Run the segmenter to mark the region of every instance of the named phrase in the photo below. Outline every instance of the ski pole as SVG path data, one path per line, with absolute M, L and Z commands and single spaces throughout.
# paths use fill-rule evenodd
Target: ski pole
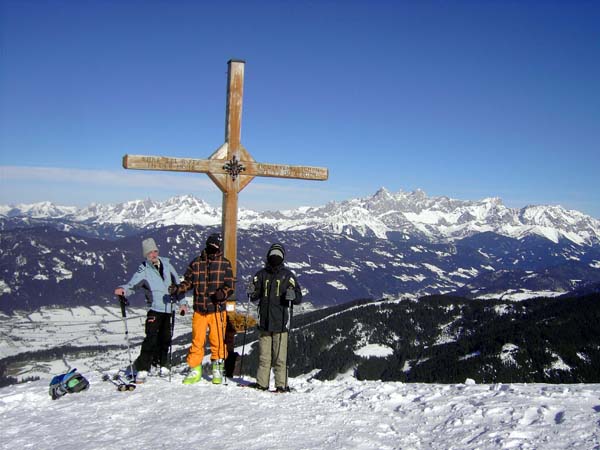
M 226 333 L 227 319 L 223 320 L 223 311 L 221 311 L 220 314 L 221 323 L 222 341 L 224 349 L 224 358 L 222 359 L 222 363 L 221 367 L 224 384 L 228 386 L 228 380 L 227 375 L 225 369 L 225 362 L 227 354 Z M 225 310 L 225 316 L 226 314 L 226 303 L 227 302 L 223 303 Z
M 134 372 L 133 369 L 133 365 L 131 355 L 130 345 L 128 331 L 128 327 L 126 317 L 126 310 L 125 308 L 129 303 L 127 299 L 124 295 L 119 295 L 118 298 L 119 298 L 122 315 L 122 319 L 124 324 L 125 332 L 126 343 L 127 345 L 129 362 L 130 372 L 133 376 Z
M 289 369 L 288 362 L 289 358 L 290 338 L 292 327 L 291 328 L 292 323 L 293 313 L 293 304 L 294 303 L 290 302 L 290 306 L 289 308 L 290 312 L 289 316 L 288 329 L 286 356 L 286 364 L 285 383 L 285 387 L 289 389 L 288 382 L 288 373 Z
M 225 337 L 225 331 L 223 327 L 223 316 L 220 304 L 216 303 L 215 306 L 215 319 L 217 323 L 217 332 L 219 345 L 218 350 L 217 361 L 223 361 L 223 367 L 221 368 L 219 364 L 219 369 L 221 372 L 221 376 L 225 382 L 223 384 L 227 385 L 227 377 L 225 373 L 224 367 L 224 363 L 225 359 L 221 359 L 219 358 L 221 351 L 221 344 L 226 351 L 226 346 L 224 341 Z M 219 325 L 219 319 L 221 323 Z M 224 356 L 226 352 L 225 350 Z
M 171 382 L 172 366 L 172 343 L 174 335 L 175 319 L 175 313 L 174 306 L 175 302 L 172 296 L 171 298 L 171 320 L 169 348 L 169 382 Z
M 252 294 L 248 292 L 247 293 L 248 301 L 247 303 L 245 319 L 244 330 L 243 342 L 241 359 L 240 362 L 240 375 L 243 381 L 244 378 L 243 371 L 243 362 L 244 358 L 246 341 L 248 324 L 248 319 L 251 301 L 251 298 Z

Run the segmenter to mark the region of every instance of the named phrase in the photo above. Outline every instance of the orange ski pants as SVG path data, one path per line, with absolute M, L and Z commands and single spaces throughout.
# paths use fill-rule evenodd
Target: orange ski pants
M 204 356 L 204 352 L 207 330 L 208 334 L 211 352 L 211 360 L 226 359 L 226 346 L 224 342 L 226 325 L 226 310 L 220 312 L 200 313 L 194 312 L 192 319 L 192 342 L 187 357 L 187 362 L 190 367 L 196 367 L 201 365 Z

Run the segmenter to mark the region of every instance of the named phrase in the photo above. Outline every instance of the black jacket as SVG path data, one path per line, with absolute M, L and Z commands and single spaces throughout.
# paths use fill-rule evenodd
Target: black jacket
M 282 264 L 274 267 L 267 264 L 265 268 L 256 273 L 253 279 L 254 289 L 254 293 L 251 298 L 254 301 L 259 300 L 259 327 L 260 331 L 277 332 L 289 331 L 289 302 L 286 298 L 286 290 L 291 286 L 296 294 L 292 304 L 300 304 L 302 300 L 302 293 L 298 282 L 294 274 Z

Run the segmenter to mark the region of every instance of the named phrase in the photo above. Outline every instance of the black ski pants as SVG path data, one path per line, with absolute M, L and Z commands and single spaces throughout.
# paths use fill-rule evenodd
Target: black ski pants
M 150 310 L 147 315 L 145 326 L 145 331 L 146 335 L 142 345 L 140 354 L 136 361 L 135 365 L 137 370 L 149 371 L 152 364 L 154 363 L 162 367 L 168 367 L 168 359 L 169 347 L 171 343 L 171 314 Z

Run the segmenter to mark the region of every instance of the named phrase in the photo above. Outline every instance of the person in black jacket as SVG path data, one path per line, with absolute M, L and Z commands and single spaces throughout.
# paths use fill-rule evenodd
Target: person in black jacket
M 281 244 L 275 243 L 268 249 L 266 266 L 256 273 L 252 281 L 250 297 L 252 301 L 259 301 L 258 309 L 259 313 L 259 364 L 256 376 L 256 383 L 251 386 L 266 391 L 269 387 L 271 367 L 273 368 L 275 379 L 275 387 L 277 392 L 285 392 L 289 391 L 287 376 L 287 360 L 288 332 L 290 324 L 290 307 L 301 303 L 302 297 L 301 289 L 295 276 L 284 264 L 285 250 Z

